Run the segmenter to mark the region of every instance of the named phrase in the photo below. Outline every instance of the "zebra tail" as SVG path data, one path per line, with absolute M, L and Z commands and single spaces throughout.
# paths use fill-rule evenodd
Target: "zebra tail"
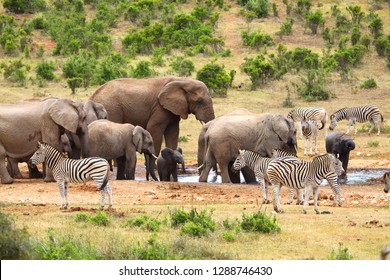
M 384 122 L 384 118 L 381 112 L 380 114 L 381 118 L 381 122 Z
M 111 166 L 107 165 L 107 171 L 104 178 L 103 182 L 99 190 L 101 191 L 102 190 L 105 188 L 108 182 L 109 175 L 110 171 L 110 167 Z

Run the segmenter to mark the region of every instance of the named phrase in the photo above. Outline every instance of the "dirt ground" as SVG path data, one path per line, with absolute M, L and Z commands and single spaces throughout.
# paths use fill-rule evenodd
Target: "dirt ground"
M 227 203 L 260 204 L 262 200 L 262 193 L 258 185 L 207 183 L 160 182 L 139 180 L 129 181 L 123 181 L 113 180 L 116 173 L 112 173 L 110 183 L 113 190 L 113 207 L 120 205 L 153 204 L 214 203 Z M 0 203 L 27 204 L 41 212 L 42 206 L 51 205 L 60 205 L 60 196 L 56 183 L 44 183 L 42 179 L 16 179 L 14 183 L 9 185 L 0 185 Z M 367 207 L 390 206 L 390 193 L 384 193 L 384 184 L 380 178 L 374 178 L 369 183 L 356 185 L 341 185 L 341 190 L 344 201 L 343 207 Z M 94 205 L 98 208 L 100 197 L 99 192 L 93 182 L 82 184 L 70 184 L 69 195 L 70 210 L 77 211 L 84 209 L 86 205 Z M 375 168 L 390 169 L 390 160 L 353 160 L 349 163 L 351 168 L 370 169 Z M 332 205 L 333 194 L 329 186 L 320 187 L 319 206 L 328 206 Z M 289 193 L 287 188 L 282 188 L 282 204 L 287 201 Z M 136 177 L 145 179 L 142 167 L 137 167 Z M 27 175 L 26 171 L 22 169 L 22 174 Z M 270 199 L 272 197 L 271 189 L 269 190 Z M 191 167 L 191 163 L 187 163 L 187 167 Z

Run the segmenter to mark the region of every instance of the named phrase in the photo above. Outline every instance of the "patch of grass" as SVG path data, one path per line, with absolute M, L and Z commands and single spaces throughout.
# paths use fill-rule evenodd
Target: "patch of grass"
M 348 247 L 343 246 L 340 244 L 337 250 L 333 249 L 332 250 L 329 255 L 328 254 L 327 260 L 352 260 L 353 258 Z
M 222 238 L 227 241 L 230 242 L 234 242 L 236 239 L 234 233 L 226 231 L 222 233 Z
M 244 212 L 242 215 L 242 219 L 241 226 L 243 230 L 248 231 L 264 233 L 270 233 L 275 232 L 277 233 L 281 231 L 280 227 L 277 223 L 276 218 L 275 216 L 270 216 L 266 215 L 264 211 L 259 211 L 247 216 Z
M 367 145 L 370 147 L 378 147 L 379 145 L 379 141 L 377 140 L 371 140 L 367 142 Z
M 371 78 L 365 81 L 361 84 L 360 85 L 359 87 L 365 89 L 372 89 L 377 87 L 377 84 L 375 80 Z
M 110 221 L 105 212 L 101 211 L 99 211 L 96 215 L 91 217 L 90 219 L 92 222 L 93 223 L 98 226 L 108 226 L 110 223 Z

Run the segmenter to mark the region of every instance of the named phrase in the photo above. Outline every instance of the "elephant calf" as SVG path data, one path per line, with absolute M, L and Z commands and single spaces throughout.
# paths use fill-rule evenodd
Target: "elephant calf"
M 349 157 L 350 151 L 355 149 L 355 144 L 352 138 L 348 135 L 347 134 L 336 131 L 327 135 L 325 140 L 326 144 L 326 149 L 327 153 L 331 153 L 338 157 L 341 162 L 342 162 L 342 166 L 345 172 L 341 175 L 343 176 L 347 175 L 346 174 L 349 160 Z
M 177 171 L 177 164 L 181 164 L 183 173 L 185 173 L 185 167 L 184 160 L 182 154 L 182 149 L 180 148 L 176 149 L 178 150 L 173 150 L 169 148 L 166 147 L 161 151 L 161 155 L 158 157 L 157 162 L 157 168 L 160 180 L 161 181 L 171 181 L 171 176 L 174 182 L 178 182 Z
M 131 124 L 123 124 L 115 123 L 111 121 L 102 119 L 103 120 L 97 120 L 88 125 L 89 139 L 89 150 L 90 156 L 101 157 L 110 160 L 116 159 L 118 163 L 117 178 L 119 180 L 127 179 L 130 180 L 135 180 L 136 159 L 136 152 L 144 153 L 147 164 L 146 168 L 150 172 L 153 179 L 157 181 L 157 178 L 154 172 L 154 167 L 155 161 L 153 157 L 155 152 L 152 138 L 149 132 L 140 126 L 135 126 Z

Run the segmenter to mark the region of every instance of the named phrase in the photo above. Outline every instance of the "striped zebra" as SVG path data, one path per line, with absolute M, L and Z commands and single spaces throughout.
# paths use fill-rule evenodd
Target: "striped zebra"
M 317 122 L 313 120 L 304 120 L 306 121 L 302 121 L 302 131 L 304 142 L 304 155 L 308 154 L 307 153 L 307 149 L 310 148 L 309 151 L 309 155 L 313 155 L 313 144 L 315 148 L 315 152 L 316 156 L 318 153 L 318 149 L 317 145 L 319 128 Z
M 383 178 L 385 184 L 384 191 L 385 193 L 389 193 L 388 192 L 390 188 L 390 170 L 389 172 L 385 172 Z
M 329 129 L 332 130 L 336 127 L 339 121 L 344 119 L 348 120 L 348 125 L 346 134 L 349 134 L 351 126 L 355 126 L 355 135 L 357 134 L 356 121 L 361 123 L 366 122 L 370 122 L 371 126 L 368 133 L 370 135 L 375 126 L 376 126 L 378 130 L 377 135 L 380 135 L 380 125 L 383 120 L 383 116 L 377 106 L 367 105 L 366 106 L 346 107 L 339 110 L 334 113 L 330 116 L 331 123 L 330 124 Z
M 52 171 L 54 177 L 59 187 L 61 198 L 61 209 L 67 209 L 68 205 L 68 182 L 85 182 L 91 180 L 95 181 L 101 193 L 101 201 L 100 210 L 103 210 L 106 191 L 108 193 L 109 201 L 108 208 L 111 208 L 112 204 L 112 190 L 108 181 L 110 168 L 108 162 L 104 158 L 93 157 L 81 159 L 70 159 L 64 156 L 64 154 L 49 144 L 38 142 L 38 149 L 29 160 L 29 166 L 35 166 L 40 163 L 45 162 Z
M 263 192 L 263 203 L 265 204 L 269 203 L 268 196 L 268 188 L 267 186 L 269 183 L 268 177 L 266 172 L 269 164 L 275 158 L 270 158 L 262 157 L 259 153 L 247 150 L 239 150 L 239 154 L 236 159 L 232 166 L 232 170 L 236 171 L 240 170 L 246 166 L 248 166 L 254 173 L 260 185 Z M 297 204 L 303 203 L 303 198 L 297 190 L 298 200 Z M 288 204 L 290 204 L 294 197 L 294 190 L 292 190 Z M 288 159 L 294 161 L 299 161 L 298 157 L 293 156 Z M 280 154 L 289 155 L 288 153 L 281 150 L 279 150 Z
M 268 178 L 273 187 L 274 195 L 273 200 L 274 210 L 279 213 L 283 213 L 284 212 L 280 204 L 280 189 L 282 185 L 286 186 L 293 189 L 302 189 L 306 187 L 306 192 L 304 202 L 304 213 L 306 213 L 307 206 L 310 190 L 312 187 L 314 197 L 315 211 L 318 215 L 318 189 L 323 179 L 328 180 L 337 195 L 340 207 L 342 203 L 339 186 L 336 178 L 341 174 L 343 170 L 341 162 L 333 154 L 325 154 L 323 155 L 317 156 L 311 161 L 294 161 L 286 160 L 283 158 L 273 160 L 268 166 L 267 173 Z
M 322 126 L 319 128 L 320 130 L 324 128 L 327 121 L 327 114 L 325 109 L 320 107 L 299 107 L 295 109 L 290 111 L 287 115 L 287 117 L 292 119 L 293 121 L 298 123 L 298 124 L 301 140 L 303 136 L 301 122 L 304 121 L 312 120 L 318 122 L 316 123 L 321 122 Z

